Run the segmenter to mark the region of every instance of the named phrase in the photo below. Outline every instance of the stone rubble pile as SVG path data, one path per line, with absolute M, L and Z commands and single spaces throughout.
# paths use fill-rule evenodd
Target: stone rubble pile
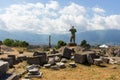
M 26 76 L 26 78 L 33 78 L 38 77 L 38 78 L 42 77 L 42 72 L 39 71 L 39 66 L 37 65 L 31 65 L 26 68 L 28 72 Z

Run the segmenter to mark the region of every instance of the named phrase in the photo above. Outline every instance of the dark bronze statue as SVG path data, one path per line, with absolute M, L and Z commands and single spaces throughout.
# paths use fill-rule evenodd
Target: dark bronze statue
M 75 32 L 77 32 L 75 28 L 74 27 L 73 25 L 72 27 L 69 31 L 71 32 L 70 42 L 73 43 L 71 42 L 75 43 Z

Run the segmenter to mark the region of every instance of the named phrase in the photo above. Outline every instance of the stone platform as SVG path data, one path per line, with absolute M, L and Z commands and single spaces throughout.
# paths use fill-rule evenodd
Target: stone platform
M 73 47 L 78 45 L 75 43 L 69 43 L 67 44 L 69 47 Z

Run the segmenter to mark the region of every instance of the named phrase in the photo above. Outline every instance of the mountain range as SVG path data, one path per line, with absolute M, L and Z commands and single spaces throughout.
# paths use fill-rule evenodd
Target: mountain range
M 79 33 L 76 33 L 76 43 L 79 44 L 81 44 L 79 43 L 83 40 L 87 40 L 90 44 L 110 44 L 119 45 L 120 43 L 120 37 L 119 39 L 120 35 L 120 30 L 110 29 L 112 30 L 101 30 L 87 31 Z M 9 32 L 1 30 L 0 31 L 0 40 L 5 40 L 3 39 L 9 38 L 19 40 L 23 40 L 29 42 L 31 44 L 37 44 L 35 45 L 44 44 L 48 44 L 48 39 L 49 35 L 45 34 L 37 34 L 28 32 L 16 31 L 18 32 L 13 31 L 15 32 Z M 58 40 L 62 40 L 68 43 L 69 43 L 70 34 L 51 34 L 51 38 L 52 44 L 56 44 Z

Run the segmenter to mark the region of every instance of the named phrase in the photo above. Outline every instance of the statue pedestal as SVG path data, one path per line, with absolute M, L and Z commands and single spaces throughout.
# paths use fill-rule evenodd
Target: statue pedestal
M 75 43 L 68 43 L 68 46 L 71 47 L 77 46 L 77 44 Z

